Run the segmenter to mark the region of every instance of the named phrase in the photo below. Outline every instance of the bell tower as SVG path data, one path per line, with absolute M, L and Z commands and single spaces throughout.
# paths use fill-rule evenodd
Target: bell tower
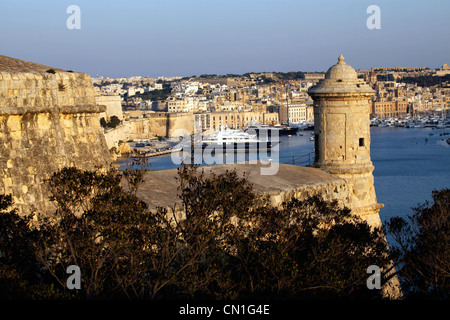
M 372 173 L 374 169 L 370 156 L 370 100 L 374 92 L 362 79 L 358 79 L 356 71 L 344 61 L 344 57 L 340 55 L 338 63 L 329 68 L 324 79 L 308 90 L 308 94 L 313 98 L 314 104 L 315 161 L 315 165 L 330 173 L 346 180 L 350 196 L 346 205 L 356 214 L 360 216 L 374 226 L 380 226 L 381 222 L 378 212 L 384 206 L 377 202 L 374 185 L 374 178 Z

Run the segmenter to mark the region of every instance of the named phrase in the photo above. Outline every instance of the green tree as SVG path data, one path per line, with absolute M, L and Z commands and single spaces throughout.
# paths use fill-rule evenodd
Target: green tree
M 117 116 L 113 115 L 110 119 L 110 120 L 107 124 L 108 127 L 113 128 L 117 127 L 121 122 L 121 121 Z
M 107 125 L 107 123 L 104 117 L 103 116 L 100 120 L 100 124 L 104 129 Z
M 432 202 L 427 201 L 413 208 L 413 214 L 406 218 L 394 217 L 386 224 L 387 231 L 392 235 L 396 243 L 393 249 L 396 264 L 405 295 L 410 298 L 420 298 L 449 299 L 450 289 L 450 188 L 432 191 Z
M 245 226 L 240 228 L 238 237 L 231 237 L 229 242 L 235 245 L 235 255 L 240 262 L 239 274 L 241 278 L 236 285 L 246 283 L 245 290 L 239 293 L 240 297 L 310 298 L 352 297 L 357 298 L 381 298 L 381 293 L 368 290 L 366 286 L 366 270 L 369 265 L 376 264 L 381 267 L 387 267 L 389 255 L 384 237 L 380 229 L 372 230 L 366 223 L 351 215 L 347 208 L 340 208 L 336 202 L 326 202 L 317 195 L 302 201 L 295 199 L 283 203 L 281 209 L 265 205 L 256 210 L 252 219 L 253 227 L 248 231 Z
M 0 195 L 0 299 L 26 299 L 33 298 L 37 299 L 58 298 L 67 298 L 67 296 L 60 295 L 55 287 L 55 283 L 49 278 L 36 257 L 35 252 L 35 245 L 40 237 L 45 231 L 41 230 L 37 230 L 32 226 L 33 216 L 22 216 L 18 214 L 16 209 L 12 209 L 13 202 L 11 195 Z
M 186 248 L 196 248 L 195 252 L 201 256 L 196 265 L 197 270 L 190 270 L 190 275 L 179 279 L 179 290 L 190 297 L 239 298 L 271 297 L 276 298 L 323 298 L 328 297 L 381 298 L 381 292 L 368 290 L 366 284 L 367 277 L 366 270 L 369 265 L 375 264 L 386 270 L 390 260 L 389 253 L 383 232 L 380 228 L 373 229 L 365 222 L 351 214 L 349 209 L 339 207 L 336 202 L 329 203 L 316 196 L 302 201 L 295 199 L 286 202 L 279 208 L 272 207 L 267 200 L 256 195 L 245 176 L 241 178 L 233 171 L 207 176 L 194 167 L 184 167 L 179 170 L 181 198 L 187 218 L 180 224 L 184 240 L 188 240 Z
M 172 89 L 168 86 L 165 84 L 163 84 L 163 89 L 159 89 L 151 91 L 144 93 L 136 93 L 135 97 L 139 97 L 145 100 L 150 100 L 154 101 L 159 100 L 166 100 L 171 94 Z
M 183 166 L 178 170 L 179 195 L 183 205 L 182 212 L 160 208 L 152 212 L 136 196 L 140 184 L 144 182 L 142 170 L 136 169 L 121 173 L 114 169 L 104 172 L 66 168 L 54 173 L 48 182 L 57 209 L 52 219 L 38 217 L 39 228 L 31 228 L 25 218 L 9 215 L 2 226 L 2 239 L 26 239 L 22 249 L 14 247 L 18 244 L 2 240 L 2 252 L 8 252 L 6 259 L 1 260 L 3 270 L 21 275 L 7 279 L 17 279 L 28 273 L 43 288 L 53 288 L 44 292 L 35 291 L 33 297 L 76 298 L 86 299 L 101 298 L 155 299 L 174 298 L 199 298 L 222 299 L 253 298 L 328 298 L 333 297 L 380 298 L 381 290 L 368 290 L 366 286 L 366 268 L 374 263 L 382 268 L 388 264 L 389 257 L 385 240 L 380 229 L 373 229 L 335 202 L 329 203 L 317 196 L 303 200 L 292 199 L 279 207 L 273 207 L 267 199 L 255 193 L 246 176 L 239 177 L 235 170 L 219 174 L 206 174 L 196 166 Z M 82 290 L 66 289 L 67 268 L 71 264 L 81 268 Z M 35 262 L 30 270 L 23 270 L 26 264 L 21 260 L 24 256 Z M 17 287 L 25 292 L 25 284 Z M 25 250 L 25 255 L 14 255 Z M 15 231 L 9 238 L 5 235 Z
M 60 285 L 62 290 L 66 290 L 66 270 L 69 265 L 77 265 L 82 271 L 82 289 L 74 292 L 79 298 L 91 298 L 120 296 L 131 293 L 127 290 L 132 285 L 125 280 L 131 274 L 135 274 L 136 263 L 140 263 L 140 252 L 147 244 L 143 243 L 144 238 L 142 232 L 148 222 L 153 224 L 153 217 L 148 213 L 146 204 L 138 200 L 132 192 L 124 190 L 121 184 L 121 176 L 114 168 L 105 173 L 93 171 L 82 171 L 75 168 L 65 168 L 53 174 L 49 181 L 49 185 L 52 195 L 52 199 L 58 206 L 53 220 L 40 220 L 41 230 L 47 230 L 38 243 L 36 254 L 39 260 Z

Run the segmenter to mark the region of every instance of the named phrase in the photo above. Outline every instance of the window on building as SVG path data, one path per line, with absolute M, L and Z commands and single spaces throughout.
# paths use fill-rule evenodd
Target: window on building
M 359 146 L 361 147 L 365 146 L 364 138 L 359 138 Z

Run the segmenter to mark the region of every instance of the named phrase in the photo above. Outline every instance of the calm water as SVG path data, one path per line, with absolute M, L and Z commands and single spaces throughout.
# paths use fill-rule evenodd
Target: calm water
M 427 200 L 431 200 L 431 193 L 433 189 L 450 188 L 450 146 L 445 141 L 450 135 L 441 136 L 440 134 L 450 132 L 450 128 L 433 130 L 426 128 L 421 129 L 393 128 L 380 128 L 372 127 L 371 132 L 371 157 L 375 168 L 374 172 L 375 186 L 378 201 L 386 206 L 380 212 L 381 220 L 384 222 L 394 216 L 405 216 L 412 213 L 411 208 Z M 293 163 L 293 159 L 297 165 L 306 165 L 309 157 L 297 158 L 292 156 L 303 155 L 313 152 L 314 142 L 309 141 L 310 131 L 304 131 L 303 136 L 281 137 L 280 152 L 280 163 Z M 152 170 L 159 170 L 179 167 L 174 165 L 170 156 L 152 157 L 150 161 Z
M 450 135 L 441 136 L 440 134 L 450 132 L 450 128 L 433 130 L 427 128 L 423 129 L 389 128 L 371 128 L 371 157 L 375 168 L 374 172 L 375 186 L 378 201 L 386 206 L 379 212 L 383 222 L 394 216 L 405 216 L 412 213 L 411 208 L 431 199 L 431 193 L 433 189 L 450 188 L 450 145 L 445 141 Z

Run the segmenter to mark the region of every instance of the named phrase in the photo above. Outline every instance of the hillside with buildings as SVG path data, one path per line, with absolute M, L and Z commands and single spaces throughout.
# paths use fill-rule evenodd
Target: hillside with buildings
M 122 122 L 118 127 L 104 128 L 109 148 L 119 147 L 119 141 L 142 138 L 173 137 L 179 134 L 179 129 L 183 129 L 192 134 L 194 130 L 194 123 L 200 124 L 204 132 L 218 130 L 222 125 L 237 129 L 256 123 L 269 125 L 284 124 L 294 125 L 307 123 L 312 124 L 314 120 L 313 101 L 306 92 L 309 88 L 325 77 L 325 72 L 315 72 L 309 73 L 299 72 L 273 72 L 218 75 L 205 75 L 186 77 L 165 77 L 93 78 L 93 84 L 97 91 L 97 103 L 107 105 L 107 111 L 100 116 L 108 122 L 112 116 L 117 116 Z M 442 68 L 434 70 L 424 67 L 375 67 L 368 70 L 357 70 L 358 77 L 371 87 L 375 92 L 371 99 L 371 117 L 379 119 L 412 117 L 434 113 L 446 114 L 450 108 L 450 67 L 445 63 Z

